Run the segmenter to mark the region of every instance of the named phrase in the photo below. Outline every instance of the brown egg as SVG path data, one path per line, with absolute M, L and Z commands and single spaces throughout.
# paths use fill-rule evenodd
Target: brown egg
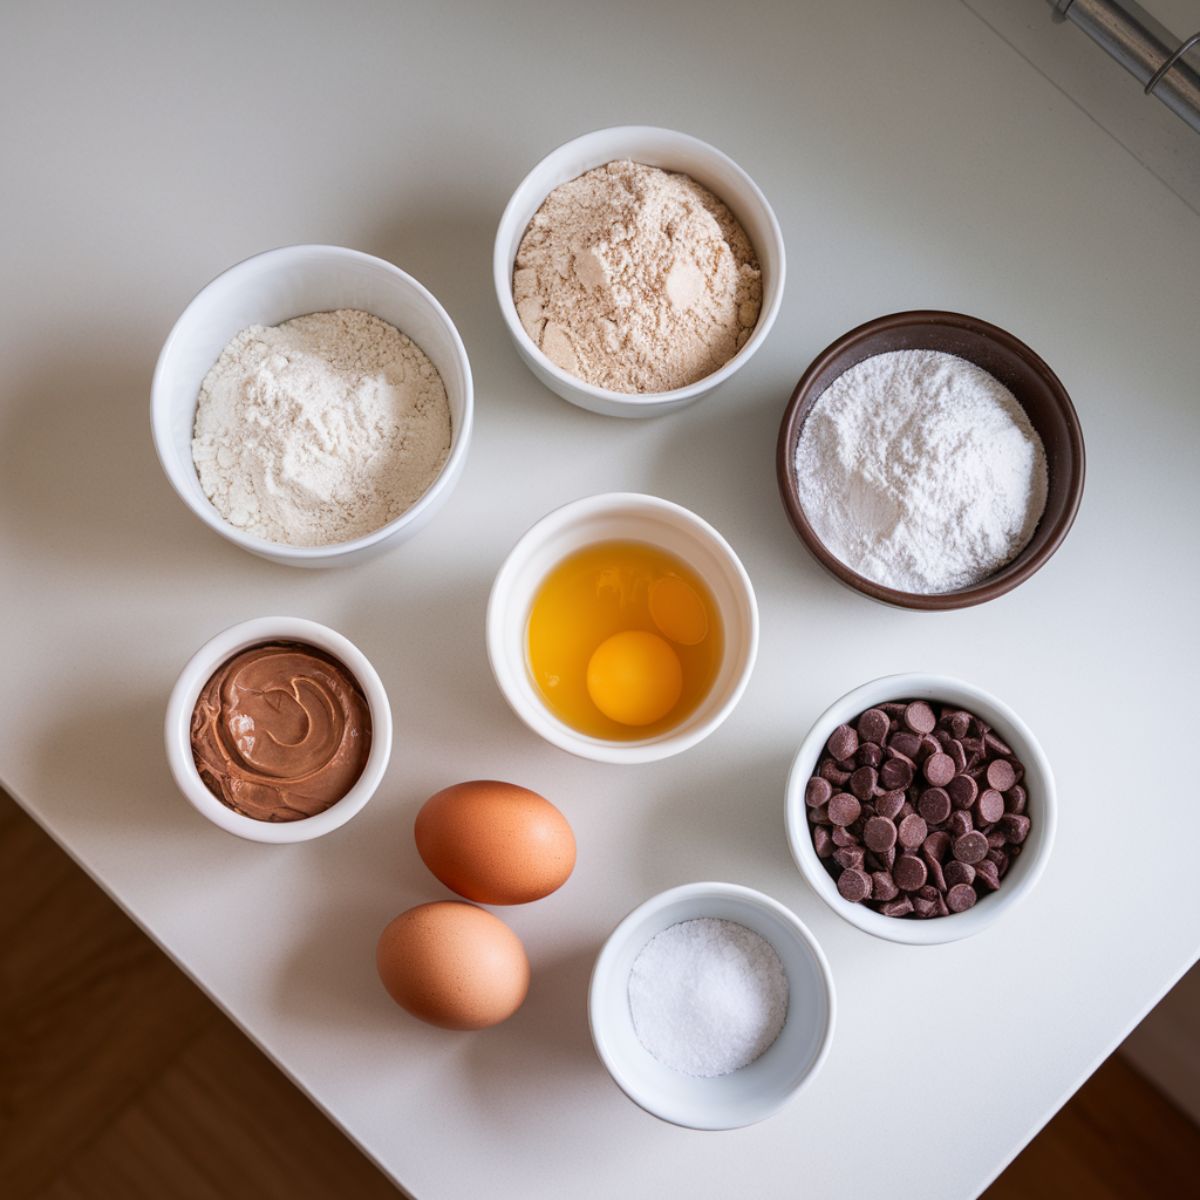
M 476 902 L 497 905 L 521 904 L 540 899 L 562 886 L 574 868 L 576 853 L 574 835 L 564 815 L 540 794 L 512 784 L 495 781 L 471 781 L 451 786 L 433 795 L 418 812 L 414 833 L 419 854 L 434 875 L 450 889 Z
M 475 1030 L 498 1024 L 512 1015 L 526 998 L 530 976 L 528 959 L 519 937 L 499 918 L 475 906 L 457 901 L 441 901 L 416 906 L 393 919 L 382 933 L 377 948 L 377 967 L 383 984 L 396 1003 L 421 1020 L 446 1029 Z

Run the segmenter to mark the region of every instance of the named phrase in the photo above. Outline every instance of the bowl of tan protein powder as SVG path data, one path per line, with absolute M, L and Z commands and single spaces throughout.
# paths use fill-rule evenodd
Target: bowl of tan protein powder
M 784 241 L 772 209 L 751 177 L 721 151 L 689 135 L 659 128 L 630 126 L 601 130 L 570 141 L 542 160 L 518 187 L 501 218 L 492 262 L 499 305 L 519 354 L 545 386 L 573 404 L 604 415 L 652 416 L 677 409 L 712 391 L 748 362 L 770 333 L 782 299 L 785 271 Z
M 271 250 L 232 267 L 202 290 L 179 318 L 160 354 L 152 388 L 152 428 L 160 463 L 181 499 L 209 527 L 246 550 L 288 565 L 327 566 L 351 562 L 410 537 L 433 516 L 461 476 L 474 419 L 471 370 L 461 339 L 443 307 L 421 284 L 389 262 L 345 248 L 313 245 Z

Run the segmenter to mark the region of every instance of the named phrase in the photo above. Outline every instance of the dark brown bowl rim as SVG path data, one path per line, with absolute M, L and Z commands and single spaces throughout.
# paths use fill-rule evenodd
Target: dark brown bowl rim
M 1032 348 L 1002 328 L 966 314 L 937 310 L 909 310 L 874 318 L 843 334 L 817 355 L 800 378 L 784 412 L 777 444 L 776 465 L 778 484 L 783 505 L 794 530 L 816 560 L 841 583 L 881 603 L 919 611 L 946 611 L 975 606 L 1002 596 L 1030 578 L 1052 557 L 1073 525 L 1082 498 L 1085 474 L 1085 451 L 1081 427 L 1070 396 L 1052 369 Z M 952 592 L 924 594 L 907 592 L 881 585 L 855 572 L 827 549 L 807 520 L 799 500 L 792 458 L 801 431 L 798 415 L 816 378 L 856 343 L 873 334 L 918 325 L 942 325 L 965 330 L 997 343 L 1029 363 L 1044 380 L 1066 424 L 1070 452 L 1067 478 L 1062 483 L 1067 492 L 1067 503 L 1049 529 L 1049 535 L 1037 551 L 1025 558 L 1020 555 L 996 575 L 981 583 Z

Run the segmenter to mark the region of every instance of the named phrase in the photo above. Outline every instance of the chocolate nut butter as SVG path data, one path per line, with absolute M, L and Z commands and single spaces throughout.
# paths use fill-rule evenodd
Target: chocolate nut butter
M 282 641 L 262 643 L 242 650 L 218 668 L 202 688 L 191 719 L 191 746 L 196 767 L 207 788 L 232 810 L 257 820 L 276 822 L 299 820 L 322 813 L 347 794 L 363 772 L 371 746 L 370 707 L 358 682 L 341 661 L 310 645 Z

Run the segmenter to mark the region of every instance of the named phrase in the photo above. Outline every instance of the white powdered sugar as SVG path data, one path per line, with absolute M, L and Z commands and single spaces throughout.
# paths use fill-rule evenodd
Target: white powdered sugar
M 237 528 L 275 542 L 303 546 L 330 545 L 366 535 L 401 515 L 417 501 L 439 475 L 451 447 L 451 417 L 443 381 L 427 355 L 403 333 L 377 317 L 356 309 L 304 315 L 274 327 L 253 326 L 234 336 L 203 381 L 196 411 L 192 452 L 201 486 L 220 514 Z
M 787 978 L 777 952 L 766 939 L 737 922 L 703 917 L 675 924 L 651 938 L 634 961 L 627 991 L 636 1036 L 651 1055 L 668 1067 L 694 1077 L 716 1077 L 738 1070 L 759 1058 L 777 1039 L 786 1019 L 789 993 Z
M 795 457 L 799 496 L 805 515 L 823 544 L 847 566 L 878 584 L 914 593 L 941 593 L 977 584 L 1011 561 L 1030 540 L 1046 506 L 1048 476 L 1042 441 L 1011 391 L 985 370 L 956 356 L 928 349 L 883 353 L 860 362 L 837 378 L 816 401 L 804 424 Z

